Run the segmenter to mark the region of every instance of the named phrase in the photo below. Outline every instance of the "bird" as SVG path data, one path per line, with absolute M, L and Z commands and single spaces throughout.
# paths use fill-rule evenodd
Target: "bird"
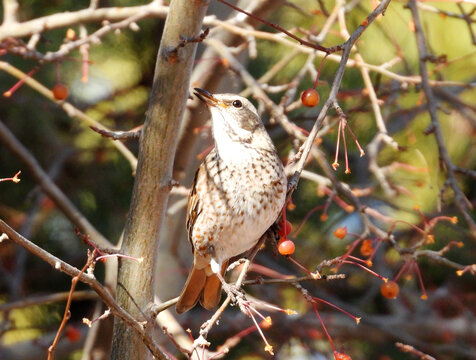
M 261 237 L 277 219 L 285 203 L 287 187 L 287 180 L 282 163 L 274 145 L 254 105 L 247 99 L 235 94 L 213 94 L 196 87 L 194 94 L 209 108 L 212 119 L 212 133 L 215 146 L 205 158 L 196 172 L 188 199 L 186 226 L 193 251 L 193 264 L 176 306 L 176 312 L 180 314 L 189 310 L 199 302 L 204 309 L 211 310 L 217 306 L 221 297 L 222 283 L 229 260 L 253 248 Z

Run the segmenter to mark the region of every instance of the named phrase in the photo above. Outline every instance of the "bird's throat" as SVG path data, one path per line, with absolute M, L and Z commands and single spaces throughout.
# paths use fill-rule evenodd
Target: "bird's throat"
M 256 152 L 250 144 L 254 135 L 251 132 L 231 126 L 231 119 L 227 119 L 220 114 L 222 117 L 216 119 L 214 115 L 213 122 L 213 135 L 215 142 L 217 153 L 223 162 L 230 165 L 236 164 L 237 165 L 253 162 Z

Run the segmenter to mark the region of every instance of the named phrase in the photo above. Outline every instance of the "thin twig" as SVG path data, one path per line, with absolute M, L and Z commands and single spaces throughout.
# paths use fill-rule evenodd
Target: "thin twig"
M 339 45 L 332 47 L 327 48 L 318 44 L 309 42 L 298 37 L 276 24 L 269 22 L 238 7 L 224 0 L 216 0 L 232 8 L 237 11 L 241 12 L 252 18 L 257 20 L 285 34 L 295 40 L 299 42 L 299 44 L 318 50 L 325 52 L 327 54 L 333 53 L 342 50 L 343 46 Z
M 0 69 L 19 79 L 25 79 L 24 83 L 48 99 L 56 103 L 72 118 L 76 118 L 88 126 L 94 126 L 102 129 L 109 130 L 103 125 L 84 113 L 67 101 L 59 101 L 55 99 L 53 92 L 35 79 L 30 77 L 26 77 L 26 74 L 7 62 L 3 61 L 0 61 Z M 127 159 L 131 166 L 133 174 L 134 173 L 137 165 L 137 159 L 127 147 L 122 142 L 113 142 L 113 144 L 123 156 Z
M 451 159 L 446 146 L 438 115 L 438 105 L 432 89 L 429 83 L 427 67 L 425 59 L 427 59 L 428 51 L 425 40 L 418 11 L 416 0 L 411 0 L 407 3 L 411 11 L 415 27 L 415 35 L 417 42 L 419 57 L 420 72 L 422 80 L 422 87 L 428 102 L 428 109 L 431 120 L 431 130 L 434 134 L 437 143 L 440 161 L 443 163 L 446 171 L 447 181 L 454 193 L 455 197 L 455 204 L 462 214 L 471 229 L 473 238 L 476 238 L 476 224 L 472 216 L 469 212 L 472 208 L 472 206 L 461 189 L 455 176 L 455 166 Z
M 402 351 L 406 353 L 409 353 L 417 356 L 422 360 L 435 360 L 437 359 L 433 357 L 418 350 L 414 347 L 410 345 L 398 342 L 394 344 Z
M 63 330 L 67 322 L 71 315 L 70 312 L 70 308 L 73 297 L 74 291 L 81 275 L 94 263 L 96 255 L 96 250 L 94 250 L 88 254 L 88 259 L 86 263 L 77 275 L 72 278 L 71 283 L 72 281 L 71 287 L 69 292 L 65 309 L 64 314 L 59 327 L 57 331 L 56 335 L 52 343 L 48 349 L 48 360 L 52 360 L 54 358 L 54 354 L 56 347 L 58 343 Z
M 54 303 L 62 301 L 67 300 L 70 295 L 70 292 L 62 292 L 54 294 L 42 295 L 29 297 L 15 302 L 0 304 L 0 312 L 5 312 L 30 306 L 43 305 Z M 98 299 L 98 295 L 95 292 L 87 290 L 82 291 L 76 291 L 72 296 L 72 300 L 76 301 L 89 300 L 93 300 Z
M 32 154 L 24 147 L 10 130 L 0 120 L 0 141 L 16 156 L 22 161 L 25 166 L 27 171 L 31 173 L 38 184 L 47 195 L 56 203 L 58 207 L 72 223 L 79 227 L 83 232 L 89 234 L 94 241 L 104 247 L 115 247 L 109 241 L 96 230 L 93 226 L 82 214 L 59 188 L 50 178 L 47 173 L 43 170 L 38 162 Z
M 117 303 L 115 299 L 105 287 L 101 284 L 91 275 L 83 273 L 81 274 L 79 270 L 44 250 L 19 234 L 4 222 L 0 218 L 0 231 L 6 234 L 11 241 L 24 248 L 39 258 L 51 265 L 52 267 L 73 277 L 79 275 L 79 281 L 89 285 L 99 296 L 108 307 L 114 315 L 120 318 L 136 333 L 140 336 L 143 342 L 157 359 L 165 360 L 167 358 L 151 336 L 145 331 L 144 326 L 135 319 Z

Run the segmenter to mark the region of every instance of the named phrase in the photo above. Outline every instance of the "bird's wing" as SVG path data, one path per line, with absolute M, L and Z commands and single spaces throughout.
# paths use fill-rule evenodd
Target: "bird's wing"
M 188 200 L 187 214 L 186 221 L 186 226 L 188 234 L 189 240 L 192 244 L 193 248 L 193 242 L 191 237 L 193 228 L 198 218 L 203 210 L 203 202 L 201 198 L 204 195 L 197 192 L 197 188 L 198 184 L 206 184 L 209 178 L 209 169 L 211 166 L 210 164 L 215 162 L 216 152 L 214 147 L 210 152 L 205 158 L 197 170 L 194 177 L 191 189 Z
M 204 164 L 203 162 L 197 170 L 195 174 L 190 193 L 188 199 L 188 203 L 186 221 L 186 226 L 189 240 L 192 245 L 193 250 L 193 242 L 191 237 L 192 235 L 192 230 L 198 216 L 202 210 L 200 198 L 196 190 L 197 180 L 201 175 L 204 170 Z

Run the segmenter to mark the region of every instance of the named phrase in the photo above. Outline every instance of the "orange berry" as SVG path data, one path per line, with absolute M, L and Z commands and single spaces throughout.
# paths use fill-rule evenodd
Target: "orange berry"
M 285 256 L 287 255 L 291 255 L 294 253 L 295 249 L 295 244 L 290 240 L 288 240 L 286 239 L 278 244 L 278 250 L 280 254 Z
M 317 91 L 313 88 L 311 88 L 306 90 L 302 92 L 301 98 L 302 104 L 308 107 L 314 107 L 318 105 L 319 103 L 319 95 Z
M 430 234 L 428 236 L 427 234 L 426 243 L 427 244 L 433 244 L 435 242 L 434 235 Z
M 292 229 L 292 224 L 287 220 L 286 220 L 284 225 L 281 225 L 281 229 L 278 231 L 278 235 L 282 236 L 280 237 L 285 237 L 291 233 Z
M 360 252 L 362 256 L 369 256 L 373 253 L 374 249 L 372 245 L 372 241 L 369 239 L 363 241 L 360 248 Z
M 70 28 L 68 28 L 66 32 L 66 37 L 67 39 L 72 41 L 73 40 L 76 38 L 76 33 L 74 29 Z
M 352 360 L 350 356 L 344 353 L 339 353 L 341 352 L 334 351 L 334 356 L 335 360 Z
M 59 83 L 55 85 L 52 90 L 54 97 L 57 100 L 63 100 L 67 98 L 69 93 L 67 86 Z
M 392 281 L 388 281 L 388 282 L 382 284 L 380 291 L 383 296 L 388 299 L 394 299 L 398 296 L 399 292 L 399 286 L 396 282 Z
M 77 341 L 81 338 L 81 334 L 80 330 L 76 327 L 71 325 L 68 325 L 65 330 L 65 334 L 68 339 L 72 342 L 76 342 Z
M 228 69 L 230 65 L 230 63 L 228 59 L 223 58 L 222 60 L 221 58 L 221 63 L 225 69 Z
M 340 239 L 344 239 L 347 234 L 347 228 L 346 226 L 344 227 L 338 227 L 334 232 L 334 236 L 335 236 Z

